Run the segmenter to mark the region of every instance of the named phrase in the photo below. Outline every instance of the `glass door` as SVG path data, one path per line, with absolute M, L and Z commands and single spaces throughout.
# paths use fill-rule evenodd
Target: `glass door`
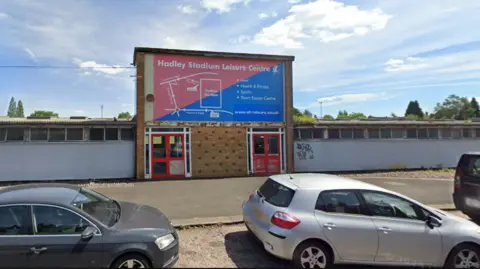
M 253 171 L 255 175 L 264 175 L 279 174 L 280 172 L 280 140 L 280 134 L 252 134 L 252 140 L 253 163 L 254 161 Z
M 150 152 L 151 156 L 151 170 L 152 178 L 160 178 L 168 176 L 168 169 L 167 146 L 167 141 L 168 135 L 152 135 L 151 138 L 152 139 L 151 144 L 151 148 Z
M 152 134 L 151 152 L 152 156 L 152 163 L 151 168 L 152 174 L 152 178 L 162 178 L 185 177 L 185 149 L 183 140 L 185 135 L 181 134 Z

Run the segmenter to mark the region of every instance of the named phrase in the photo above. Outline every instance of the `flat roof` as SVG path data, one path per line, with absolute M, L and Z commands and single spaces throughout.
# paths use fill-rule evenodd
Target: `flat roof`
M 471 126 L 480 127 L 480 122 L 473 121 L 455 120 L 392 120 L 371 120 L 365 119 L 367 120 L 319 120 L 314 123 L 296 123 L 294 127 L 303 127 L 308 128 L 324 126 L 351 126 L 360 125 L 364 126 L 368 125 L 375 126 L 403 126 L 407 125 L 412 126 L 423 126 L 427 125 L 434 126 Z
M 226 52 L 203 51 L 189 50 L 168 49 L 162 48 L 139 47 L 135 47 L 134 52 L 133 61 L 133 65 L 136 65 L 136 57 L 137 53 L 165 54 L 169 54 L 191 56 L 219 57 L 228 58 L 252 59 L 263 60 L 289 61 L 294 61 L 295 57 L 294 56 L 280 55 L 257 54 Z
M 112 125 L 135 126 L 137 122 L 130 120 L 125 119 L 107 118 L 80 118 L 60 117 L 32 118 L 24 117 L 26 118 L 16 117 L 0 116 L 0 126 L 25 125 Z

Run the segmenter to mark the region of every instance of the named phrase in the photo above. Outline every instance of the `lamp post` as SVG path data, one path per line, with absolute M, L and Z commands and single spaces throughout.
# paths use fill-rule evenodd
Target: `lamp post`
M 323 101 L 319 101 L 320 107 L 320 119 L 323 118 L 323 109 L 322 104 L 323 106 Z

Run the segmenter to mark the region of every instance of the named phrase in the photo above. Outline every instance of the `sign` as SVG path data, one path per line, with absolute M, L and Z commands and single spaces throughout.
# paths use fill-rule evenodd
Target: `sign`
M 284 122 L 284 67 L 282 62 L 278 61 L 213 58 L 197 56 L 155 55 L 154 60 L 154 119 L 158 121 L 185 121 L 230 122 Z

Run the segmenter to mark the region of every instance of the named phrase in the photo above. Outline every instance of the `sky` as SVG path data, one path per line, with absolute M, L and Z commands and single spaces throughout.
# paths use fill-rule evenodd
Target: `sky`
M 403 115 L 410 100 L 418 100 L 423 109 L 430 112 L 450 94 L 471 97 L 480 97 L 480 33 L 477 28 L 480 23 L 480 0 L 342 0 L 112 0 L 108 1 L 88 0 L 16 0 L 0 1 L 0 111 L 6 115 L 10 97 L 23 101 L 26 115 L 36 110 L 48 110 L 57 112 L 62 116 L 80 116 L 100 117 L 102 104 L 104 117 L 112 117 L 125 110 L 134 114 L 135 69 L 132 65 L 134 46 L 290 55 L 296 56 L 293 66 L 294 105 L 301 110 L 308 109 L 318 116 L 322 102 L 322 113 L 336 115 L 339 109 L 376 116 Z

